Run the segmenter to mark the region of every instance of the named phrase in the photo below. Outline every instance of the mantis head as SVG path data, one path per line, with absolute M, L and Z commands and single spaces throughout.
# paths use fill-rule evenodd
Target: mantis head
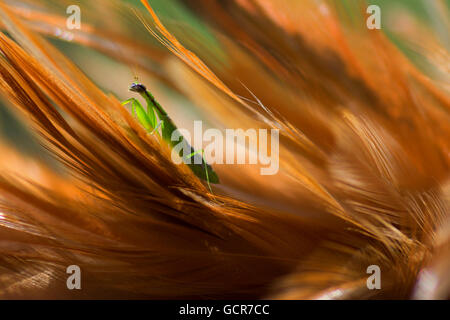
M 146 87 L 143 84 L 139 83 L 132 83 L 129 88 L 129 90 L 133 92 L 142 93 L 146 91 Z

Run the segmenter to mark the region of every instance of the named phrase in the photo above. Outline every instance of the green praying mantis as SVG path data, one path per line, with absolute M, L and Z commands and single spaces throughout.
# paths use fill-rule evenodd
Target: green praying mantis
M 173 148 L 181 142 L 187 145 L 179 151 L 179 155 L 197 177 L 206 181 L 211 192 L 211 188 L 210 183 L 220 184 L 218 176 L 211 167 L 205 160 L 203 156 L 203 150 L 194 151 L 194 149 L 181 134 L 178 134 L 178 139 L 173 139 L 173 133 L 178 129 L 167 113 L 143 84 L 135 82 L 130 85 L 129 90 L 139 94 L 145 99 L 147 106 L 147 112 L 137 98 L 131 98 L 122 102 L 122 106 L 131 103 L 132 113 L 138 120 L 143 127 L 151 134 L 157 133 L 159 135 L 158 129 L 161 128 L 161 138 L 165 141 Z M 184 150 L 190 150 L 186 156 Z

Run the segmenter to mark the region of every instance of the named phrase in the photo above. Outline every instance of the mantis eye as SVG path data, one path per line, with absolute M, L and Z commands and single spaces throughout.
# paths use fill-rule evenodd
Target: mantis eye
M 131 83 L 129 90 L 134 92 L 141 93 L 146 91 L 146 87 L 142 84 L 138 83 L 133 83 L 132 85 Z

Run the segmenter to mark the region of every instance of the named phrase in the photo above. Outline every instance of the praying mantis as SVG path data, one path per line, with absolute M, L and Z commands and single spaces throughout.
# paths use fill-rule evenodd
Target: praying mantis
M 158 130 L 160 126 L 161 130 L 161 138 L 165 141 L 173 148 L 177 145 L 182 142 L 187 145 L 179 151 L 179 156 L 184 160 L 195 160 L 193 161 L 184 161 L 198 178 L 206 181 L 211 192 L 212 192 L 210 183 L 220 184 L 218 176 L 206 161 L 203 156 L 203 150 L 195 151 L 193 147 L 188 143 L 184 137 L 180 134 L 178 139 L 172 139 L 172 134 L 178 129 L 167 113 L 142 83 L 135 82 L 130 85 L 129 90 L 139 94 L 143 97 L 147 105 L 147 112 L 137 98 L 131 98 L 122 102 L 122 106 L 131 103 L 132 113 L 138 120 L 143 127 L 151 134 L 157 133 L 159 136 Z M 184 154 L 184 150 L 191 150 L 188 154 Z

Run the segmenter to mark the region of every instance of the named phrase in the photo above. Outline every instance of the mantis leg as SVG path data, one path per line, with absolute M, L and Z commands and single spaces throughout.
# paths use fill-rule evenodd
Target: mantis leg
M 142 126 L 148 131 L 152 131 L 154 127 L 152 119 L 151 120 L 145 110 L 137 99 L 132 98 L 122 102 L 122 106 L 128 103 L 131 103 L 132 107 L 131 106 L 132 111 L 132 115 L 136 117 Z
M 135 98 L 132 98 L 125 100 L 122 102 L 121 101 L 121 105 L 125 105 L 129 103 L 131 103 L 131 111 L 133 116 L 136 117 L 137 117 L 136 110 L 136 104 L 137 100 Z
M 195 151 L 190 154 L 186 156 L 185 155 L 186 159 L 187 159 L 191 158 L 197 154 L 201 153 L 203 162 L 202 166 L 203 165 L 205 169 L 205 173 L 208 186 L 209 189 L 211 193 L 213 193 L 212 190 L 211 185 L 210 187 L 209 175 L 208 173 L 206 160 L 204 158 L 204 151 L 202 148 L 201 150 Z

